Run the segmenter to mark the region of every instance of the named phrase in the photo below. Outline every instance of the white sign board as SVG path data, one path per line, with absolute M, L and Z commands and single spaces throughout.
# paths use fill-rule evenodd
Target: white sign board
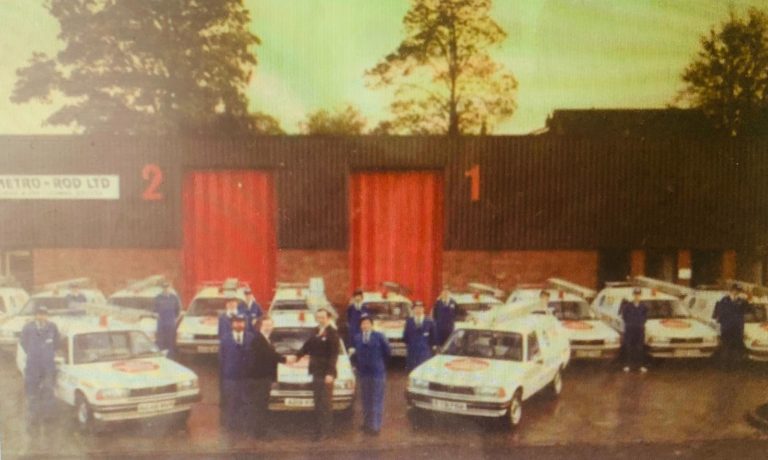
M 115 175 L 0 175 L 0 200 L 116 200 L 120 198 L 119 176 Z
M 691 269 L 689 268 L 680 268 L 678 271 L 678 279 L 683 280 L 690 280 L 692 275 Z

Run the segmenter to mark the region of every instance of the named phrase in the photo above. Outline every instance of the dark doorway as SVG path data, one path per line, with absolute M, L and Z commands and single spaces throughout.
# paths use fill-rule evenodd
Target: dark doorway
M 625 281 L 630 274 L 630 251 L 625 249 L 604 249 L 599 251 L 598 262 L 598 283 L 601 289 L 606 282 L 615 281 Z
M 676 277 L 677 267 L 677 252 L 673 250 L 653 249 L 646 250 L 646 264 L 645 271 L 647 276 L 658 279 L 670 282 L 674 282 Z
M 32 292 L 34 285 L 34 280 L 33 261 L 31 251 L 19 250 L 15 250 L 2 253 L 3 261 L 3 270 L 6 275 L 9 275 L 16 279 L 28 292 Z
M 694 250 L 691 254 L 692 275 L 691 286 L 693 286 L 717 284 L 721 275 L 722 263 L 722 252 L 709 250 Z

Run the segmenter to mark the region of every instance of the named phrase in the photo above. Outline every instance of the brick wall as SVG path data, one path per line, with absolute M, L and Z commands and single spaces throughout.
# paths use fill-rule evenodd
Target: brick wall
M 34 285 L 80 277 L 89 277 L 107 297 L 124 286 L 128 280 L 134 280 L 157 274 L 165 274 L 178 289 L 182 282 L 181 254 L 179 250 L 171 249 L 37 249 L 33 251 Z
M 551 277 L 560 277 L 594 289 L 597 285 L 598 255 L 596 251 L 448 251 L 444 253 L 443 270 L 443 281 L 455 288 L 465 287 L 468 282 L 475 281 L 495 285 L 508 292 L 519 283 L 540 283 Z

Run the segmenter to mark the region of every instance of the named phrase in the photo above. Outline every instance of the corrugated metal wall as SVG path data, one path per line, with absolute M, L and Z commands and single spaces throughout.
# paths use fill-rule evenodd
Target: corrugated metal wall
M 179 247 L 181 243 L 181 175 L 188 170 L 251 169 L 271 171 L 276 182 L 278 246 L 287 249 L 347 249 L 348 245 L 347 183 L 354 171 L 417 170 L 445 171 L 446 250 L 641 248 L 739 248 L 768 243 L 768 139 L 718 141 L 689 139 L 656 141 L 518 137 L 466 137 L 457 139 L 413 137 L 269 137 L 249 139 L 162 139 L 54 137 L 0 137 L 0 170 L 12 173 L 117 173 L 121 174 L 121 203 L 70 203 L 0 201 L 0 218 L 13 224 L 0 226 L 0 247 Z M 139 169 L 148 162 L 158 163 L 165 172 L 167 192 L 165 200 L 147 203 L 139 198 L 144 184 Z M 471 169 L 477 164 L 480 197 L 473 201 Z

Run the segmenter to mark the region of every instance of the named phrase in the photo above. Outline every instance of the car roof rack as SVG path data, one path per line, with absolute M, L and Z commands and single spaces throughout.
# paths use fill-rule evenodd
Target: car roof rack
M 77 278 L 43 284 L 42 290 L 50 290 L 63 289 L 71 287 L 75 287 L 82 288 L 88 287 L 92 285 L 90 278 L 86 277 L 80 277 L 82 278 Z
M 743 281 L 728 279 L 725 283 L 729 286 L 725 289 L 729 289 L 731 285 L 736 285 L 749 294 L 756 296 L 768 296 L 768 287 L 754 283 L 751 283 Z
M 125 289 L 130 291 L 137 292 L 147 288 L 161 286 L 166 280 L 166 276 L 162 274 L 153 275 L 143 279 L 139 280 L 129 280 Z
M 637 276 L 633 279 L 638 285 L 654 289 L 669 295 L 675 296 L 681 298 L 691 294 L 695 291 L 692 288 L 665 281 L 643 276 Z
M 581 297 L 586 300 L 593 300 L 597 293 L 593 290 L 572 282 L 559 278 L 550 278 L 546 281 L 555 288 L 575 295 Z
M 521 283 L 517 285 L 516 284 L 516 289 L 545 289 L 546 287 L 545 283 Z
M 500 289 L 486 284 L 475 282 L 470 282 L 466 285 L 470 290 L 475 291 L 481 293 L 485 293 L 497 298 L 501 298 L 504 297 L 505 293 L 504 291 Z
M 635 286 L 635 284 L 628 280 L 624 280 L 626 281 L 608 281 L 604 283 L 606 287 L 614 288 L 621 287 L 631 287 Z
M 406 296 L 411 293 L 410 289 L 403 285 L 396 282 L 390 281 L 384 281 L 379 285 L 385 290 L 394 292 L 401 295 Z

